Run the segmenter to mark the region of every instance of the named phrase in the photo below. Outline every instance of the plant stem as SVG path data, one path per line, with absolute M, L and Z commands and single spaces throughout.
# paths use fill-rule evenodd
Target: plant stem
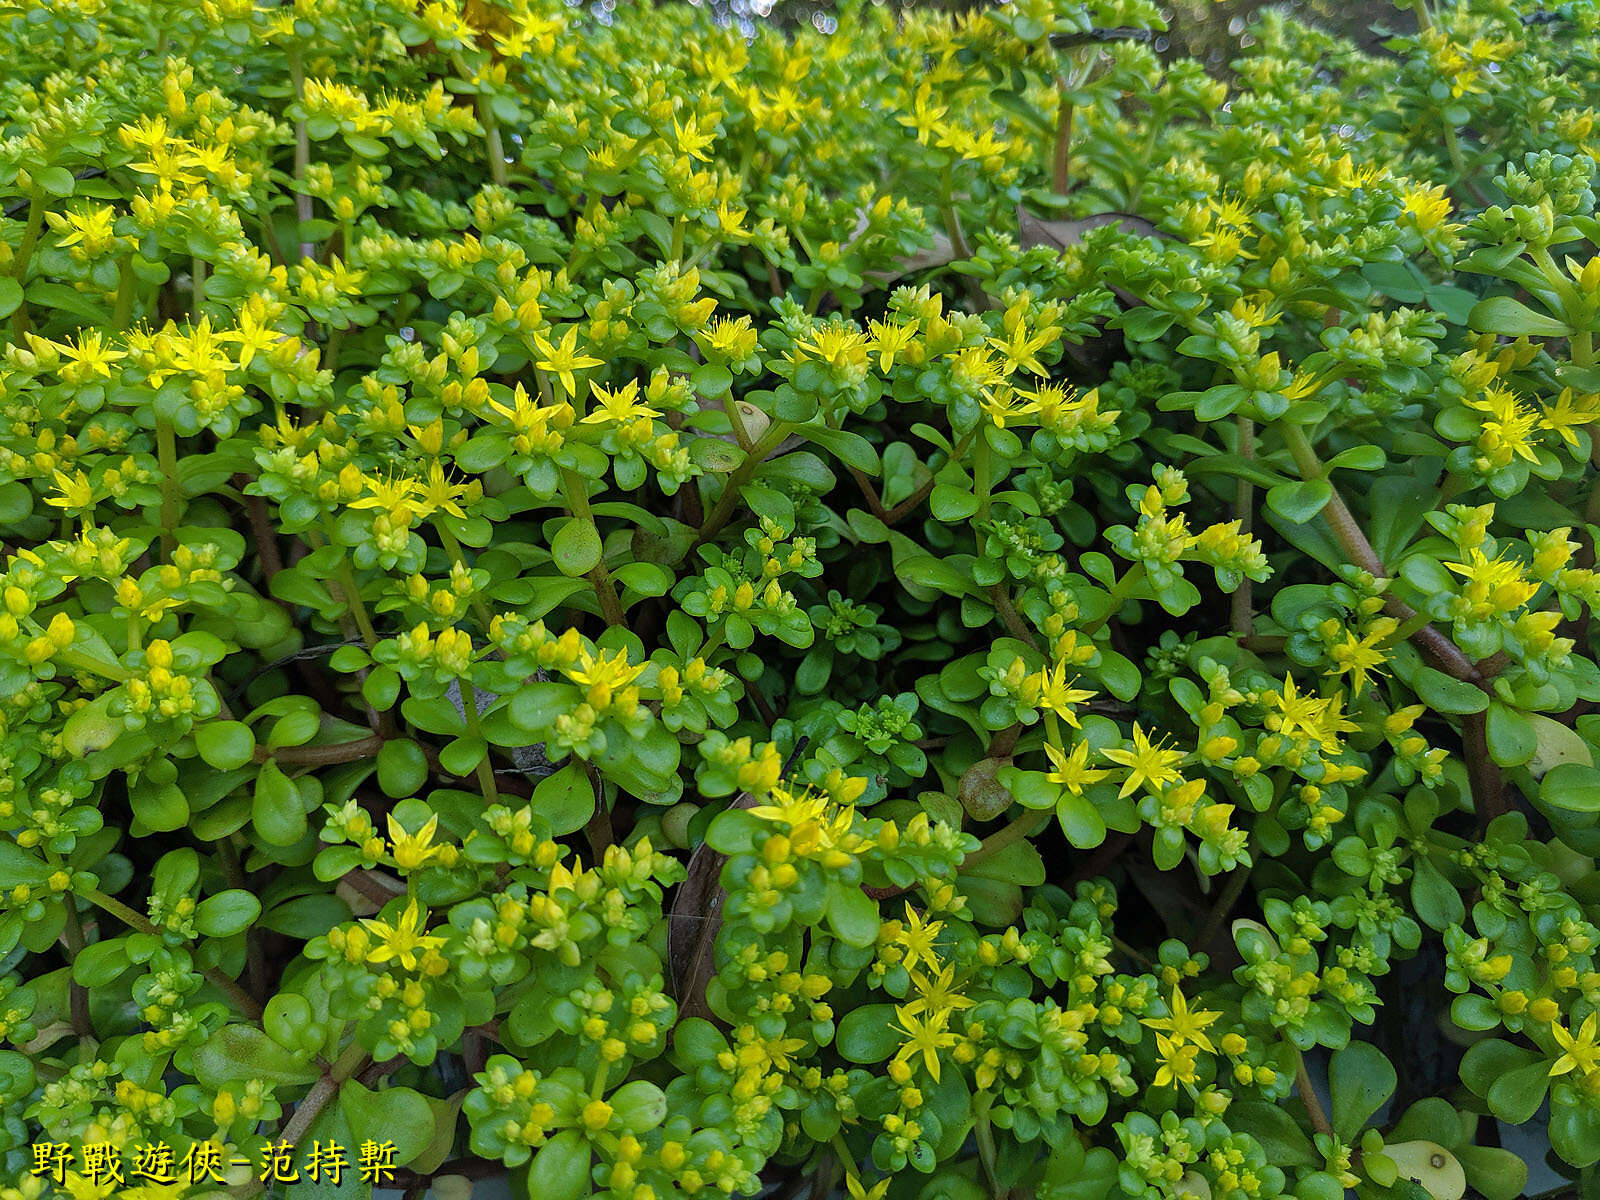
M 478 119 L 484 131 L 486 155 L 491 178 L 496 186 L 505 187 L 508 183 L 507 166 L 502 137 L 498 122 L 492 110 L 492 97 L 482 90 L 477 90 L 475 103 Z M 470 70 L 463 56 L 458 51 L 451 56 L 458 74 L 475 88 L 481 87 L 477 81 L 469 77 L 476 74 Z
M 1236 906 L 1249 882 L 1251 868 L 1240 866 L 1233 871 L 1226 886 L 1217 899 L 1196 937 L 1194 948 L 1197 952 L 1206 952 L 1221 931 L 1222 927 Z
M 337 576 L 340 590 L 366 646 L 370 649 L 376 646 L 378 639 L 359 589 L 352 565 L 349 560 L 341 555 Z
M 1253 636 L 1253 584 L 1248 575 L 1243 575 L 1231 598 L 1230 620 L 1231 630 L 1237 639 Z M 1253 528 L 1254 486 L 1248 479 L 1238 477 L 1235 486 L 1234 514 L 1239 523 L 1239 533 L 1248 538 Z M 1254 460 L 1255 426 L 1252 418 L 1241 415 L 1236 418 L 1238 456 L 1248 461 Z
M 132 928 L 159 940 L 163 940 L 163 934 L 150 920 L 119 900 L 97 889 L 80 889 L 75 893 Z M 234 980 L 228 977 L 215 967 L 203 967 L 200 972 L 229 999 L 250 1021 L 258 1021 L 262 1014 L 261 1005 Z
M 454 565 L 458 566 L 464 571 L 468 570 L 459 542 L 440 517 L 434 526 L 440 536 L 441 542 Z M 489 634 L 492 621 L 492 615 L 484 598 L 476 593 L 470 599 L 471 606 L 483 629 L 485 636 Z
M 88 1003 L 88 991 L 73 978 L 69 985 L 69 1002 L 71 1025 L 79 1038 L 93 1038 L 94 1031 Z M 86 947 L 86 937 L 77 907 L 76 896 L 69 892 L 62 897 L 67 919 L 63 934 L 71 960 L 75 961 Z
M 1070 149 L 1073 119 L 1073 106 L 1065 83 L 1058 75 L 1057 84 L 1058 107 L 1056 130 L 1052 151 L 1052 186 L 1057 195 L 1066 196 L 1070 183 Z
M 1303 1106 L 1315 1132 L 1332 1136 L 1333 1129 L 1321 1106 L 1311 1082 L 1301 1052 L 1296 1048 L 1290 1047 L 1294 1050 L 1296 1086 Z
M 207 264 L 202 258 L 195 256 L 191 260 L 192 303 L 191 307 L 192 313 L 198 315 L 201 306 L 204 302 L 207 274 Z
M 718 500 L 696 537 L 694 545 L 698 546 L 708 541 L 725 526 L 733 514 L 742 488 L 769 454 L 787 437 L 794 427 L 790 422 L 776 420 L 730 475 Z
M 267 995 L 266 962 L 259 929 L 253 925 L 246 934 L 247 965 L 250 992 L 258 998 Z M 238 851 L 232 840 L 232 834 L 217 841 L 218 852 L 224 875 L 230 888 L 249 892 L 249 886 Z
M 312 197 L 302 189 L 310 163 L 310 152 L 308 126 L 302 114 L 294 120 L 295 144 L 293 173 L 297 222 L 302 226 L 310 221 L 313 215 Z M 286 53 L 296 105 L 304 105 L 304 77 L 300 47 L 291 44 Z M 304 234 L 298 231 L 300 238 L 300 253 L 303 258 L 314 258 L 315 246 L 304 238 Z
M 469 678 L 460 680 L 460 688 L 464 720 L 468 735 L 484 744 L 484 748 L 474 768 L 479 785 L 487 805 L 492 806 L 500 803 L 492 767 L 487 740 L 483 735 L 476 697 L 476 688 Z
M 996 1151 L 989 1114 L 994 1098 L 990 1092 L 983 1091 L 976 1097 L 974 1134 L 980 1162 L 992 1196 L 996 1200 L 1000 1200 L 1004 1192 L 999 1183 L 996 1167 Z
M 1084 625 L 1080 630 L 1084 635 L 1091 637 L 1112 619 L 1119 611 L 1145 577 L 1146 571 L 1143 562 L 1135 562 L 1129 566 L 1110 591 L 1110 598 L 1108 610 L 1097 619 Z
M 601 557 L 586 574 L 592 583 L 603 616 L 609 626 L 624 626 L 626 622 L 624 611 L 614 584 L 605 565 L 603 551 Z M 596 539 L 600 537 L 589 503 L 585 481 L 574 471 L 562 467 L 560 474 L 563 492 L 570 510 L 575 518 L 587 522 L 595 531 Z
M 180 507 L 179 483 L 175 431 L 170 421 L 157 415 L 155 428 L 158 458 L 161 475 L 161 540 L 164 559 L 170 563 L 176 548 L 176 530 L 178 526 Z
M 974 460 L 974 484 L 977 503 L 975 522 L 980 523 L 987 520 L 990 514 L 992 485 L 991 472 L 991 448 L 986 434 L 978 437 Z
M 20 285 L 24 284 L 31 257 L 42 227 L 46 203 L 44 193 L 36 187 L 30 193 L 23 237 L 12 265 L 12 278 Z M 13 315 L 13 324 L 16 340 L 20 342 L 29 325 L 27 304 L 25 298 Z
M 1019 814 L 1000 829 L 983 840 L 980 846 L 965 857 L 961 864 L 961 869 L 965 870 L 1016 843 L 1034 835 L 1046 826 L 1053 814 L 1052 810 L 1046 809 L 1042 810 L 1028 809 Z
M 111 325 L 114 330 L 125 330 L 131 322 L 132 312 L 136 290 L 136 278 L 131 265 L 131 256 L 124 256 L 119 263 L 119 280 L 114 302 L 114 308 Z
M 1413 632 L 1409 636 L 1432 668 L 1491 693 L 1492 682 L 1452 640 L 1427 623 L 1412 627 L 1419 614 L 1391 592 L 1385 595 L 1385 610 Z M 1488 754 L 1486 739 L 1486 712 L 1466 715 L 1462 721 L 1463 748 L 1475 807 L 1481 828 L 1505 811 L 1503 773 Z M 1387 578 L 1385 567 L 1338 492 L 1334 488 L 1323 514 L 1349 560 L 1376 578 Z M 1318 458 L 1303 428 L 1286 421 L 1277 424 L 1303 480 L 1327 480 L 1330 473 Z

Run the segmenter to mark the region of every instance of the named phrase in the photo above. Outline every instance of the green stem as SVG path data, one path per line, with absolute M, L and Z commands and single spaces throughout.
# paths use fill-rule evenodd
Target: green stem
M 192 286 L 192 312 L 197 315 L 205 299 L 205 294 L 207 274 L 207 265 L 205 261 L 196 255 L 192 260 L 191 270 Z
M 990 512 L 992 483 L 991 472 L 991 448 L 986 434 L 980 432 L 977 441 L 974 462 L 974 484 L 977 503 L 975 522 L 980 523 L 987 520 Z
M 983 840 L 980 846 L 963 859 L 961 869 L 965 871 L 975 864 L 983 861 L 1013 844 L 1032 836 L 1045 828 L 1054 813 L 1048 809 L 1040 810 L 1028 809 L 1019 814 L 1000 829 Z
M 991 1093 L 984 1091 L 979 1094 L 974 1105 L 975 1113 L 974 1135 L 981 1166 L 990 1190 L 991 1196 L 998 1200 L 1003 1196 L 1004 1191 L 999 1182 L 997 1171 L 996 1149 L 989 1114 L 994 1098 Z
M 119 264 L 119 280 L 114 302 L 112 321 L 112 329 L 125 330 L 131 322 L 133 306 L 136 294 L 136 277 L 131 267 L 131 255 L 122 257 Z
M 47 206 L 44 194 L 37 188 L 31 190 L 23 237 L 12 265 L 12 278 L 20 285 L 25 283 L 26 274 L 42 227 L 45 210 Z M 13 324 L 16 338 L 19 342 L 29 326 L 26 300 L 18 306 L 13 315 Z
M 1052 186 L 1057 195 L 1066 196 L 1070 183 L 1070 149 L 1073 119 L 1073 105 L 1064 81 L 1057 77 L 1058 108 L 1056 130 L 1052 151 Z
M 251 994 L 259 997 L 267 993 L 267 965 L 259 928 L 253 927 L 246 932 L 247 968 Z M 248 892 L 250 888 L 238 851 L 232 840 L 233 835 L 227 835 L 217 842 L 219 858 L 229 888 Z
M 1253 585 L 1247 574 L 1242 576 L 1231 597 L 1230 617 L 1231 632 L 1238 638 L 1253 636 Z M 1254 490 L 1252 482 L 1241 476 L 1235 482 L 1234 515 L 1239 522 L 1240 535 L 1247 536 L 1251 535 L 1253 524 Z M 1255 423 L 1250 417 L 1241 415 L 1236 418 L 1237 444 L 1236 454 L 1249 462 L 1255 458 Z
M 1322 1108 L 1314 1090 L 1301 1053 L 1298 1048 L 1291 1047 L 1294 1053 L 1296 1086 L 1303 1106 L 1315 1132 L 1333 1136 L 1332 1126 Z
M 296 118 L 294 124 L 295 142 L 293 177 L 296 185 L 295 192 L 296 218 L 302 227 L 313 218 L 312 197 L 303 190 L 303 183 L 310 164 L 310 144 L 307 123 L 303 115 Z M 291 44 L 286 53 L 296 105 L 304 105 L 304 76 L 300 47 Z M 300 253 L 303 258 L 314 258 L 315 246 L 300 233 Z
M 161 495 L 161 539 L 164 558 L 170 563 L 176 548 L 176 534 L 180 513 L 180 490 L 175 430 L 170 421 L 157 415 L 155 428 L 159 466 L 161 473 L 160 487 Z
M 149 919 L 122 902 L 98 889 L 79 889 L 76 894 L 115 917 L 126 925 L 158 940 L 164 941 L 164 934 Z M 200 969 L 205 978 L 220 990 L 249 1020 L 258 1021 L 262 1014 L 262 1007 L 238 983 L 214 967 L 205 967 Z
M 1249 882 L 1250 868 L 1241 866 L 1235 869 L 1207 917 L 1197 936 L 1193 947 L 1198 953 L 1207 951 L 1236 906 Z
M 485 136 L 485 150 L 491 178 L 495 185 L 505 187 L 508 183 L 507 167 L 501 131 L 492 109 L 492 97 L 480 89 L 476 94 L 476 111 Z M 463 80 L 476 88 L 480 86 L 472 77 L 475 73 L 470 70 L 463 56 L 457 52 L 452 55 L 452 61 Z
M 351 562 L 341 554 L 337 575 L 340 590 L 366 646 L 370 649 L 376 646 L 379 640 L 362 597 Z
M 591 581 L 604 618 L 610 626 L 625 626 L 625 614 L 614 584 L 605 565 L 603 551 L 601 557 L 586 574 Z M 562 490 L 569 509 L 576 519 L 587 522 L 595 532 L 596 539 L 601 538 L 588 501 L 586 483 L 575 471 L 563 468 L 560 473 Z
M 475 766 L 476 777 L 487 805 L 492 806 L 500 803 L 489 752 L 487 739 L 483 736 L 476 696 L 476 688 L 470 679 L 462 678 L 460 684 L 464 720 L 468 735 L 483 744 L 483 751 Z
M 441 542 L 454 565 L 458 566 L 464 571 L 468 570 L 460 544 L 441 518 L 433 524 L 440 536 Z M 478 619 L 486 637 L 490 632 L 492 615 L 484 598 L 476 593 L 469 600 L 474 614 Z
M 1146 570 L 1142 562 L 1135 562 L 1129 566 L 1110 591 L 1107 611 L 1098 618 L 1082 627 L 1081 632 L 1086 636 L 1092 637 L 1118 613 L 1134 591 L 1145 578 Z
M 716 504 L 697 535 L 694 545 L 698 546 L 710 540 L 728 523 L 738 502 L 741 490 L 762 462 L 796 427 L 790 422 L 776 420 L 731 474 Z
M 94 1032 L 88 1001 L 88 992 L 84 986 L 73 980 L 69 986 L 69 1008 L 72 1027 L 80 1039 L 93 1038 Z M 63 934 L 71 958 L 74 962 L 87 946 L 86 937 L 75 896 L 69 892 L 62 897 L 67 919 Z

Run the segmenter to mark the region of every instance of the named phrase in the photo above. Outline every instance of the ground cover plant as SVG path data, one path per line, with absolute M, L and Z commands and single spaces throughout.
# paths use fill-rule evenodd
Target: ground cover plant
M 866 1200 L 1518 1196 L 1529 1164 L 1499 1144 L 1504 1126 L 1547 1123 L 1551 1165 L 1582 1188 L 1600 1157 L 1600 796 L 1593 423 L 1600 419 L 1595 6 L 1418 0 L 1375 55 L 1269 12 L 1225 78 L 1157 56 L 1158 11 L 1144 0 L 1023 0 L 959 17 L 850 6 L 832 31 L 733 33 L 690 6 L 583 11 L 545 0 L 27 1 L 0 10 L 0 1068 L 0 1198 L 358 1196 L 377 1183 L 454 1198 L 495 1174 L 532 1200 L 774 1194 Z

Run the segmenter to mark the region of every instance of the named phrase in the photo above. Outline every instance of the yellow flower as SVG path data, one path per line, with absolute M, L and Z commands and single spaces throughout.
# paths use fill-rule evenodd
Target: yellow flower
M 575 371 L 602 365 L 602 360 L 579 352 L 577 345 L 578 328 L 574 326 L 569 328 L 558 344 L 553 344 L 541 334 L 535 332 L 531 337 L 537 354 L 536 365 L 540 369 L 552 372 L 559 378 L 568 396 L 576 395 Z
M 467 514 L 457 501 L 472 491 L 473 485 L 453 483 L 447 478 L 441 465 L 434 461 L 430 466 L 426 483 L 414 489 L 422 515 L 427 516 L 436 511 L 442 511 L 459 518 L 465 518 Z
M 1199 1046 L 1187 1044 L 1158 1034 L 1156 1040 L 1160 1064 L 1152 1086 L 1161 1087 L 1176 1083 L 1190 1084 L 1196 1081 L 1196 1060 L 1199 1050 Z
M 1191 1044 L 1209 1053 L 1215 1053 L 1215 1049 L 1204 1031 L 1221 1016 L 1219 1012 L 1189 1009 L 1186 998 L 1175 985 L 1169 1002 L 1170 1016 L 1162 1018 L 1141 1017 L 1141 1024 L 1148 1028 L 1172 1034 L 1172 1042 L 1179 1046 Z
M 378 965 L 397 959 L 405 970 L 414 970 L 419 956 L 444 944 L 444 937 L 424 934 L 423 930 L 426 914 L 419 908 L 416 900 L 412 898 L 394 925 L 375 919 L 362 919 L 361 924 L 377 941 L 367 956 L 367 962 Z
M 687 123 L 679 124 L 675 117 L 673 122 L 674 140 L 677 148 L 696 161 L 707 162 L 709 158 L 705 151 L 716 139 L 715 131 L 703 132 L 698 128 L 698 117 L 691 115 Z
M 906 1039 L 894 1057 L 896 1062 L 908 1062 L 920 1054 L 925 1068 L 935 1083 L 940 1081 L 939 1051 L 958 1044 L 960 1037 L 947 1029 L 948 1013 L 930 1015 L 922 1019 L 910 1013 L 903 1006 L 895 1011 L 900 1024 L 892 1027 Z
M 586 689 L 588 702 L 597 709 L 605 709 L 610 705 L 615 694 L 627 688 L 644 672 L 647 664 L 630 665 L 627 660 L 627 650 L 621 649 L 609 654 L 602 652 L 596 657 L 586 650 L 582 651 L 577 662 L 565 672 L 571 681 Z
M 433 814 L 415 834 L 408 833 L 391 811 L 387 818 L 388 833 L 392 846 L 392 855 L 398 867 L 405 870 L 412 870 L 423 866 L 444 852 L 444 847 L 431 845 L 438 826 L 438 814 Z
M 1600 1064 L 1600 1049 L 1597 1045 L 1597 1021 L 1600 1015 L 1591 1012 L 1585 1019 L 1575 1034 L 1559 1023 L 1552 1023 L 1549 1031 L 1564 1053 L 1550 1068 L 1549 1075 L 1553 1077 L 1577 1070 L 1584 1076 L 1592 1075 Z
M 1162 742 L 1153 743 L 1136 722 L 1133 728 L 1131 749 L 1113 748 L 1101 751 L 1104 757 L 1115 764 L 1127 767 L 1129 772 L 1119 793 L 1119 798 L 1125 798 L 1143 786 L 1156 793 L 1164 785 L 1182 778 L 1176 768 L 1185 756 L 1182 751 L 1165 748 Z
M 1445 224 L 1450 213 L 1452 202 L 1444 186 L 1415 183 L 1406 187 L 1402 195 L 1402 213 L 1410 218 L 1420 232 L 1427 233 L 1442 229 L 1448 231 L 1456 227 Z
M 264 352 L 280 341 L 285 340 L 286 336 L 261 319 L 252 307 L 247 307 L 239 313 L 239 323 L 236 329 L 217 333 L 217 340 L 237 343 L 239 347 L 239 364 L 241 368 L 248 366 L 257 352 Z
M 350 502 L 348 506 L 353 509 L 364 509 L 373 508 L 392 513 L 403 509 L 409 514 L 411 510 L 410 499 L 416 490 L 416 481 L 406 476 L 396 476 L 387 480 L 367 478 L 363 481 L 371 493 Z
M 871 337 L 870 348 L 872 353 L 878 356 L 880 371 L 887 372 L 893 365 L 897 357 L 916 336 L 919 322 L 915 318 L 908 323 L 902 324 L 874 319 L 869 321 L 868 328 Z
M 654 418 L 662 415 L 659 411 L 639 402 L 637 380 L 629 380 L 623 387 L 613 390 L 605 388 L 597 383 L 591 383 L 591 389 L 601 408 L 583 417 L 581 424 L 591 424 L 613 422 L 620 426 L 638 418 Z
M 893 1177 L 887 1177 L 874 1184 L 869 1188 L 862 1184 L 858 1176 L 852 1173 L 846 1177 L 847 1190 L 850 1200 L 883 1200 Z
M 1073 687 L 1076 677 L 1070 682 L 1066 678 L 1067 662 L 1061 661 L 1052 668 L 1043 669 L 1036 677 L 1038 692 L 1037 697 L 1032 699 L 1032 705 L 1045 711 L 1058 714 L 1064 722 L 1075 729 L 1081 727 L 1074 710 L 1076 705 L 1094 696 L 1094 692 Z
M 909 972 L 925 961 L 932 965 L 939 962 L 933 946 L 943 927 L 942 922 L 937 920 L 925 922 L 920 914 L 908 903 L 906 907 L 906 920 L 890 943 L 902 951 L 901 963 Z
M 915 972 L 911 973 L 911 982 L 917 998 L 902 1007 L 900 1011 L 909 1015 L 948 1013 L 972 1007 L 974 1001 L 960 992 L 952 967 L 946 964 L 931 978 Z
M 1087 741 L 1079 741 L 1069 755 L 1047 741 L 1045 751 L 1054 768 L 1047 776 L 1048 781 L 1062 786 L 1075 796 L 1082 796 L 1084 788 L 1105 778 L 1110 772 L 1102 768 L 1089 768 L 1088 763 L 1089 745 Z
M 90 510 L 94 504 L 94 488 L 85 473 L 80 470 L 70 477 L 58 469 L 52 476 L 59 494 L 46 497 L 46 503 L 63 509 Z
M 127 357 L 127 351 L 113 349 L 105 345 L 102 332 L 97 330 L 80 332 L 77 344 L 65 343 L 57 347 L 63 359 L 68 360 L 68 365 L 61 370 L 62 377 L 72 382 L 80 382 L 94 375 L 104 378 L 111 378 L 111 364 Z

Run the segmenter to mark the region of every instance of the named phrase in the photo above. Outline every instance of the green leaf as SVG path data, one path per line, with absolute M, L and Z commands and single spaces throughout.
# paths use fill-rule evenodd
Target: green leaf
M 1266 498 L 1268 506 L 1279 515 L 1291 522 L 1302 525 L 1308 523 L 1317 516 L 1333 497 L 1332 485 L 1324 479 L 1276 485 L 1269 489 Z
M 339 1100 L 355 1141 L 394 1142 L 396 1166 L 408 1164 L 426 1149 L 434 1137 L 434 1113 L 426 1098 L 410 1087 L 388 1086 L 376 1091 L 370 1090 L 354 1079 L 347 1079 L 340 1087 Z
M 244 1025 L 228 1025 L 216 1030 L 194 1054 L 194 1070 L 196 1078 L 212 1090 L 251 1079 L 258 1079 L 265 1083 L 286 1086 L 310 1084 L 320 1077 L 323 1069 L 313 1062 L 297 1063 L 285 1053 L 283 1048 L 258 1027 Z
M 584 827 L 593 816 L 596 808 L 596 797 L 590 778 L 575 760 L 540 781 L 533 791 L 530 805 L 535 813 L 549 822 L 554 834 L 561 835 L 574 832 Z
M 23 884 L 31 886 L 43 883 L 51 873 L 51 869 L 45 862 L 7 840 L 0 838 L 0 888 L 10 889 Z
M 307 829 L 306 811 L 298 788 L 273 761 L 263 764 L 257 779 L 251 811 L 253 824 L 264 841 L 273 846 L 291 846 L 305 836 Z
M 871 947 L 877 939 L 880 923 L 879 905 L 857 885 L 836 881 L 829 886 L 827 912 L 829 924 L 834 932 L 846 945 L 862 948 Z
M 902 1041 L 902 1035 L 893 1027 L 896 1021 L 895 1007 L 888 1004 L 869 1004 L 849 1009 L 838 1024 L 835 1041 L 838 1051 L 847 1061 L 859 1064 L 870 1064 L 883 1061 L 895 1053 Z
M 428 775 L 427 759 L 422 747 L 414 740 L 407 738 L 394 738 L 385 742 L 377 756 L 377 776 L 379 785 L 388 796 L 398 799 L 413 796 L 425 785 Z
M 929 497 L 930 509 L 937 520 L 952 524 L 967 521 L 976 513 L 978 506 L 977 496 L 965 489 L 945 484 L 938 484 L 932 490 Z
M 1398 1083 L 1395 1069 L 1383 1053 L 1370 1043 L 1354 1041 L 1332 1055 L 1329 1067 L 1329 1084 L 1331 1100 L 1331 1123 L 1336 1133 L 1347 1143 L 1353 1143 L 1367 1121 L 1393 1093 Z
M 242 889 L 232 889 L 209 897 L 197 906 L 194 917 L 196 929 L 204 936 L 227 937 L 249 928 L 261 912 L 261 905 L 256 896 Z
M 591 1151 L 588 1142 L 577 1129 L 565 1129 L 558 1133 L 541 1147 L 529 1165 L 527 1180 L 528 1200 L 578 1200 L 591 1193 L 592 1187 L 590 1175 Z
M 1600 812 L 1600 769 L 1577 763 L 1566 763 L 1552 768 L 1543 778 L 1540 793 L 1541 803 L 1552 807 L 1579 812 Z
M 1586 741 L 1575 729 L 1541 714 L 1525 714 L 1534 729 L 1536 741 L 1535 752 L 1526 764 L 1536 778 L 1561 765 L 1569 763 L 1585 766 L 1594 766 L 1593 751 Z
M 1078 849 L 1091 849 L 1099 846 L 1105 841 L 1107 829 L 1104 819 L 1095 805 L 1085 797 L 1063 792 L 1056 806 L 1057 818 L 1069 842 Z
M 1491 759 L 1502 767 L 1522 766 L 1532 758 L 1538 747 L 1537 732 L 1525 714 L 1495 699 L 1489 705 L 1486 727 L 1486 740 Z
M 602 559 L 602 544 L 597 530 L 592 521 L 574 516 L 564 524 L 552 540 L 550 550 L 556 565 L 568 577 L 581 576 L 593 569 Z
M 659 1086 L 646 1080 L 635 1080 L 623 1085 L 607 1098 L 617 1118 L 628 1131 L 636 1135 L 644 1134 L 660 1125 L 667 1115 L 667 1099 Z
M 72 975 L 75 982 L 84 987 L 91 988 L 103 987 L 112 982 L 132 967 L 128 952 L 127 939 L 121 937 L 89 944 L 72 957 Z
M 1452 714 L 1471 714 L 1483 711 L 1489 705 L 1489 697 L 1483 690 L 1472 684 L 1454 678 L 1431 668 L 1424 667 L 1419 669 L 1411 682 L 1418 698 L 1437 712 Z
M 217 770 L 234 770 L 251 761 L 257 743 L 250 728 L 242 722 L 223 720 L 209 722 L 198 729 L 195 734 L 196 745 L 202 760 Z
M 11 316 L 21 304 L 24 298 L 23 288 L 12 276 L 2 276 L 0 280 L 0 320 Z
M 830 428 L 818 422 L 798 427 L 795 432 L 827 450 L 841 462 L 866 474 L 876 476 L 881 472 L 878 457 L 871 443 L 859 434 L 847 430 Z
M 1486 1200 L 1513 1200 L 1522 1195 L 1527 1183 L 1529 1168 L 1527 1162 L 1516 1153 L 1497 1147 L 1485 1147 L 1469 1145 L 1457 1147 L 1454 1152 L 1465 1171 L 1470 1186 Z
M 1473 306 L 1468 318 L 1468 325 L 1476 331 L 1501 334 L 1516 337 L 1527 335 L 1549 337 L 1566 337 L 1572 332 L 1565 323 L 1545 314 L 1538 313 L 1511 296 L 1494 296 L 1483 299 Z
M 1521 1125 L 1531 1120 L 1544 1100 L 1550 1081 L 1548 1064 L 1543 1059 L 1501 1074 L 1491 1085 L 1485 1098 L 1492 1113 L 1510 1124 Z
M 1316 1154 L 1310 1139 L 1285 1109 L 1275 1104 L 1257 1100 L 1240 1100 L 1229 1106 L 1230 1124 L 1235 1128 L 1248 1133 L 1260 1143 L 1271 1161 L 1283 1168 L 1296 1168 L 1316 1165 L 1323 1161 Z
M 1474 1044 L 1468 1048 L 1461 1061 L 1460 1074 L 1463 1083 L 1477 1096 L 1486 1097 L 1494 1082 L 1503 1075 L 1538 1058 L 1534 1053 L 1502 1040 L 1488 1039 Z
M 61 166 L 48 166 L 34 173 L 34 180 L 44 192 L 52 196 L 60 198 L 70 197 L 73 193 L 76 185 L 76 179 L 71 171 Z

